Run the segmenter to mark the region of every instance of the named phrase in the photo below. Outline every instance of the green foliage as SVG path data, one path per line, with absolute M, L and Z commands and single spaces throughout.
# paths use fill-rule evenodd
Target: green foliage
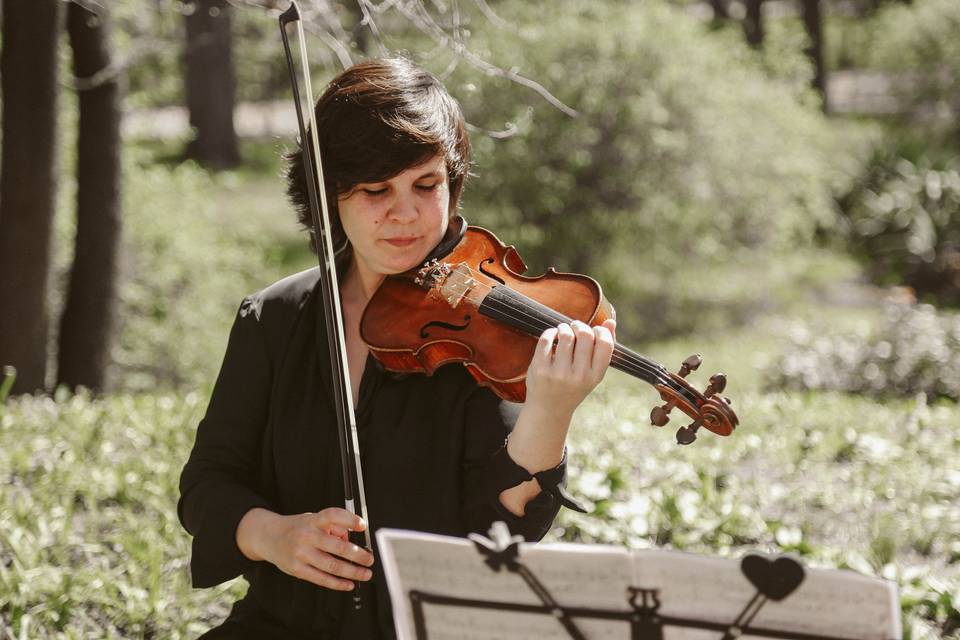
M 873 56 L 876 67 L 905 73 L 901 97 L 907 104 L 913 106 L 918 115 L 935 134 L 950 137 L 955 149 L 960 149 L 960 42 L 956 35 L 960 30 L 960 4 L 952 0 L 917 0 L 909 5 L 894 5 L 884 11 L 879 18 L 881 25 L 876 35 Z
M 765 36 L 760 54 L 764 67 L 770 75 L 780 81 L 788 80 L 799 92 L 809 88 L 814 76 L 814 70 L 804 50 L 810 46 L 810 40 L 800 16 L 785 16 L 773 19 L 767 17 L 764 21 Z M 736 33 L 742 40 L 743 36 L 742 25 L 736 24 Z M 812 95 L 808 99 L 813 100 L 816 98 Z M 828 20 L 825 26 L 831 24 Z
M 229 328 L 242 298 L 283 277 L 316 264 L 284 195 L 282 181 L 277 175 L 280 150 L 271 144 L 244 146 L 251 158 L 272 158 L 269 171 L 244 169 L 237 172 L 210 174 L 194 164 L 161 164 L 154 161 L 168 150 L 167 145 L 132 147 L 125 151 L 123 206 L 124 211 L 115 338 L 107 382 L 111 390 L 151 390 L 157 388 L 195 388 L 213 382 L 221 362 Z M 75 223 L 72 213 L 74 181 L 63 181 L 57 217 L 53 285 L 50 291 L 51 317 L 58 318 L 67 285 Z
M 235 582 L 213 590 L 191 591 L 187 564 L 191 547 L 177 520 L 175 507 L 179 472 L 193 439 L 193 431 L 203 409 L 202 397 L 193 393 L 182 396 L 119 396 L 97 401 L 86 395 L 47 397 L 22 396 L 0 406 L 0 482 L 5 489 L 0 494 L 0 626 L 14 638 L 92 638 L 96 637 L 193 638 L 227 613 L 226 595 L 241 596 L 245 585 Z
M 125 190 L 125 247 L 121 285 L 119 339 L 112 353 L 114 367 L 110 374 L 117 388 L 145 390 L 160 384 L 190 389 L 213 381 L 220 364 L 229 328 L 242 297 L 308 265 L 301 262 L 308 255 L 305 240 L 297 234 L 295 217 L 286 202 L 279 177 L 257 178 L 228 173 L 211 175 L 191 163 L 171 167 L 149 164 L 131 168 Z
M 156 0 L 150 3 L 143 0 L 128 2 L 112 3 L 115 26 L 112 33 L 118 58 L 129 63 L 124 70 L 128 84 L 125 99 L 126 106 L 130 108 L 145 108 L 183 104 L 183 83 L 180 57 L 184 46 L 185 39 L 182 10 L 183 4 L 180 0 Z
M 118 56 L 129 63 L 125 69 L 129 85 L 126 103 L 129 108 L 152 108 L 184 104 L 182 57 L 185 44 L 184 12 L 188 10 L 181 0 L 129 0 L 116 3 L 114 35 Z M 252 3 L 231 3 L 233 55 L 238 101 L 258 101 L 289 98 L 289 83 L 276 14 Z M 337 68 L 338 64 L 324 40 L 311 35 L 310 56 L 317 67 Z M 331 13 L 346 15 L 344 3 L 335 3 Z
M 4 403 L 16 379 L 16 369 L 13 367 L 8 365 L 3 367 L 2 374 L 2 378 L 0 378 L 0 406 Z
M 872 51 L 877 42 L 877 31 L 881 28 L 875 15 L 867 16 L 850 16 L 838 15 L 829 17 L 824 24 L 825 60 L 828 70 L 870 69 L 875 62 L 872 58 Z
M 693 446 L 680 448 L 673 442 L 673 429 L 684 422 L 676 420 L 663 430 L 650 427 L 647 416 L 654 397 L 617 375 L 596 392 L 579 411 L 572 433 L 570 483 L 572 493 L 591 502 L 595 512 L 586 516 L 563 510 L 550 539 L 618 544 L 637 548 L 666 546 L 689 551 L 737 557 L 749 550 L 796 552 L 813 565 L 849 568 L 899 582 L 906 638 L 957 638 L 959 572 L 956 560 L 960 527 L 960 478 L 953 462 L 960 450 L 960 439 L 954 426 L 960 422 L 960 408 L 951 403 L 929 406 L 924 401 L 875 403 L 865 398 L 832 393 L 760 392 L 739 387 L 730 391 L 742 425 L 726 440 L 704 432 Z M 741 336 L 747 346 L 756 334 Z M 721 353 L 737 345 L 724 342 Z
M 878 62 L 875 50 L 886 50 L 887 44 L 883 40 L 886 36 L 887 23 L 883 10 L 895 6 L 908 10 L 915 4 L 913 0 L 856 0 L 838 5 L 824 3 L 827 13 L 823 24 L 826 66 L 830 70 L 854 69 L 859 70 L 875 69 Z
M 904 158 L 882 151 L 876 156 L 854 188 L 841 202 L 849 221 L 849 235 L 852 247 L 867 265 L 868 272 L 877 282 L 908 284 L 922 296 L 928 296 L 939 303 L 960 305 L 960 156 L 938 168 L 923 158 L 916 164 Z
M 547 539 L 622 544 L 634 547 L 661 546 L 736 558 L 748 551 L 795 551 L 817 566 L 848 567 L 899 582 L 907 638 L 956 638 L 960 581 L 960 479 L 954 462 L 960 453 L 960 406 L 895 400 L 879 404 L 860 397 L 832 393 L 764 392 L 754 364 L 776 344 L 767 327 L 756 327 L 726 336 L 711 347 L 705 367 L 727 370 L 741 425 L 732 437 L 720 439 L 704 432 L 693 447 L 677 448 L 671 434 L 679 419 L 665 429 L 651 428 L 646 417 L 657 395 L 641 383 L 614 372 L 578 412 L 571 434 L 571 490 L 596 508 L 590 516 L 564 511 Z M 129 637 L 192 638 L 224 618 L 231 601 L 244 593 L 242 580 L 208 590 L 191 590 L 188 577 L 189 539 L 176 520 L 177 479 L 205 403 L 203 393 L 116 395 L 93 399 L 86 394 L 12 398 L 0 407 L 0 482 L 5 488 L 0 495 L 0 624 L 12 637 L 47 638 Z M 687 340 L 650 345 L 644 352 L 672 364 L 695 349 Z
M 794 328 L 791 346 L 770 370 L 770 385 L 775 388 L 833 390 L 876 395 L 894 395 L 909 396 L 919 393 L 932 397 L 960 398 L 960 315 L 939 314 L 934 307 L 927 305 L 911 306 L 891 303 L 886 309 L 883 321 L 875 330 L 863 326 L 859 332 L 843 333 L 832 331 L 827 325 L 808 327 L 801 324 Z
M 779 250 L 808 244 L 816 227 L 833 223 L 832 171 L 845 160 L 840 136 L 834 135 L 799 79 L 781 80 L 770 78 L 761 59 L 732 32 L 710 33 L 701 24 L 659 3 L 616 5 L 570 1 L 555 9 L 550 23 L 534 19 L 540 7 L 517 3 L 499 6 L 502 15 L 523 26 L 517 31 L 474 28 L 468 45 L 482 55 L 540 81 L 580 113 L 572 119 L 511 82 L 497 78 L 479 79 L 460 68 L 448 83 L 464 104 L 469 119 L 480 128 L 499 129 L 505 120 L 517 127 L 517 134 L 502 140 L 475 135 L 477 179 L 468 187 L 466 207 L 471 220 L 491 227 L 519 248 L 536 274 L 546 266 L 598 275 L 613 299 L 629 297 L 639 324 L 666 331 L 687 328 L 687 318 L 701 314 L 712 299 L 710 285 L 683 287 L 677 275 L 689 264 L 704 273 L 730 260 L 770 263 Z M 738 299 L 728 301 L 733 308 L 753 294 L 742 282 Z M 661 300 L 668 296 L 678 312 L 664 318 Z

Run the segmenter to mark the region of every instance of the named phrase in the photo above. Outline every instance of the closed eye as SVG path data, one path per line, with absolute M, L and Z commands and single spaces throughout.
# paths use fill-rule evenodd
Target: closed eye
M 362 190 L 367 194 L 373 196 L 377 196 L 387 193 L 387 188 L 375 189 L 366 189 L 366 188 Z
M 439 183 L 435 183 L 428 185 L 416 185 L 417 189 L 422 191 L 429 192 L 434 190 L 438 187 Z

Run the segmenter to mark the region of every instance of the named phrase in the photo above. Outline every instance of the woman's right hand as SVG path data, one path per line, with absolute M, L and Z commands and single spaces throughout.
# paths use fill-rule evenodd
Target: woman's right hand
M 251 509 L 241 520 L 237 530 L 237 543 L 244 555 L 253 560 L 267 560 L 287 574 L 329 589 L 345 591 L 353 590 L 355 580 L 369 581 L 372 576 L 371 566 L 374 560 L 372 554 L 348 540 L 349 531 L 363 531 L 366 527 L 364 520 L 344 509 L 332 507 L 319 512 L 285 516 L 260 508 Z

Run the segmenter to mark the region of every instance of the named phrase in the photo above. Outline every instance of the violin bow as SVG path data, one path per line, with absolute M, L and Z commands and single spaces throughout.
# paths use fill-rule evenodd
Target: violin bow
M 366 520 L 367 526 L 362 535 L 357 532 L 350 532 L 351 541 L 371 551 L 370 522 L 366 509 L 356 421 L 351 389 L 337 276 L 329 210 L 326 194 L 304 33 L 300 10 L 296 0 L 292 0 L 289 8 L 280 15 L 279 21 L 295 103 L 310 206 L 320 271 L 322 299 L 333 382 L 334 402 L 337 420 L 346 510 Z M 292 23 L 296 24 L 305 95 L 310 99 L 309 114 L 309 130 L 305 127 L 300 93 L 286 27 Z M 354 588 L 354 607 L 360 609 L 359 588 Z

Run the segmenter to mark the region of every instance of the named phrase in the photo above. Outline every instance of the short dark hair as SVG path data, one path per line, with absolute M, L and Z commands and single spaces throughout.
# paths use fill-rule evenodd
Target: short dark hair
M 347 69 L 333 79 L 316 103 L 315 112 L 335 248 L 347 241 L 338 216 L 337 195 L 350 192 L 357 184 L 384 181 L 439 154 L 445 156 L 450 198 L 450 214 L 457 209 L 470 162 L 470 144 L 465 121 L 459 105 L 436 77 L 405 58 L 368 59 Z M 311 234 L 311 247 L 316 251 L 302 151 L 297 149 L 286 154 L 287 193 L 296 210 L 299 224 Z

